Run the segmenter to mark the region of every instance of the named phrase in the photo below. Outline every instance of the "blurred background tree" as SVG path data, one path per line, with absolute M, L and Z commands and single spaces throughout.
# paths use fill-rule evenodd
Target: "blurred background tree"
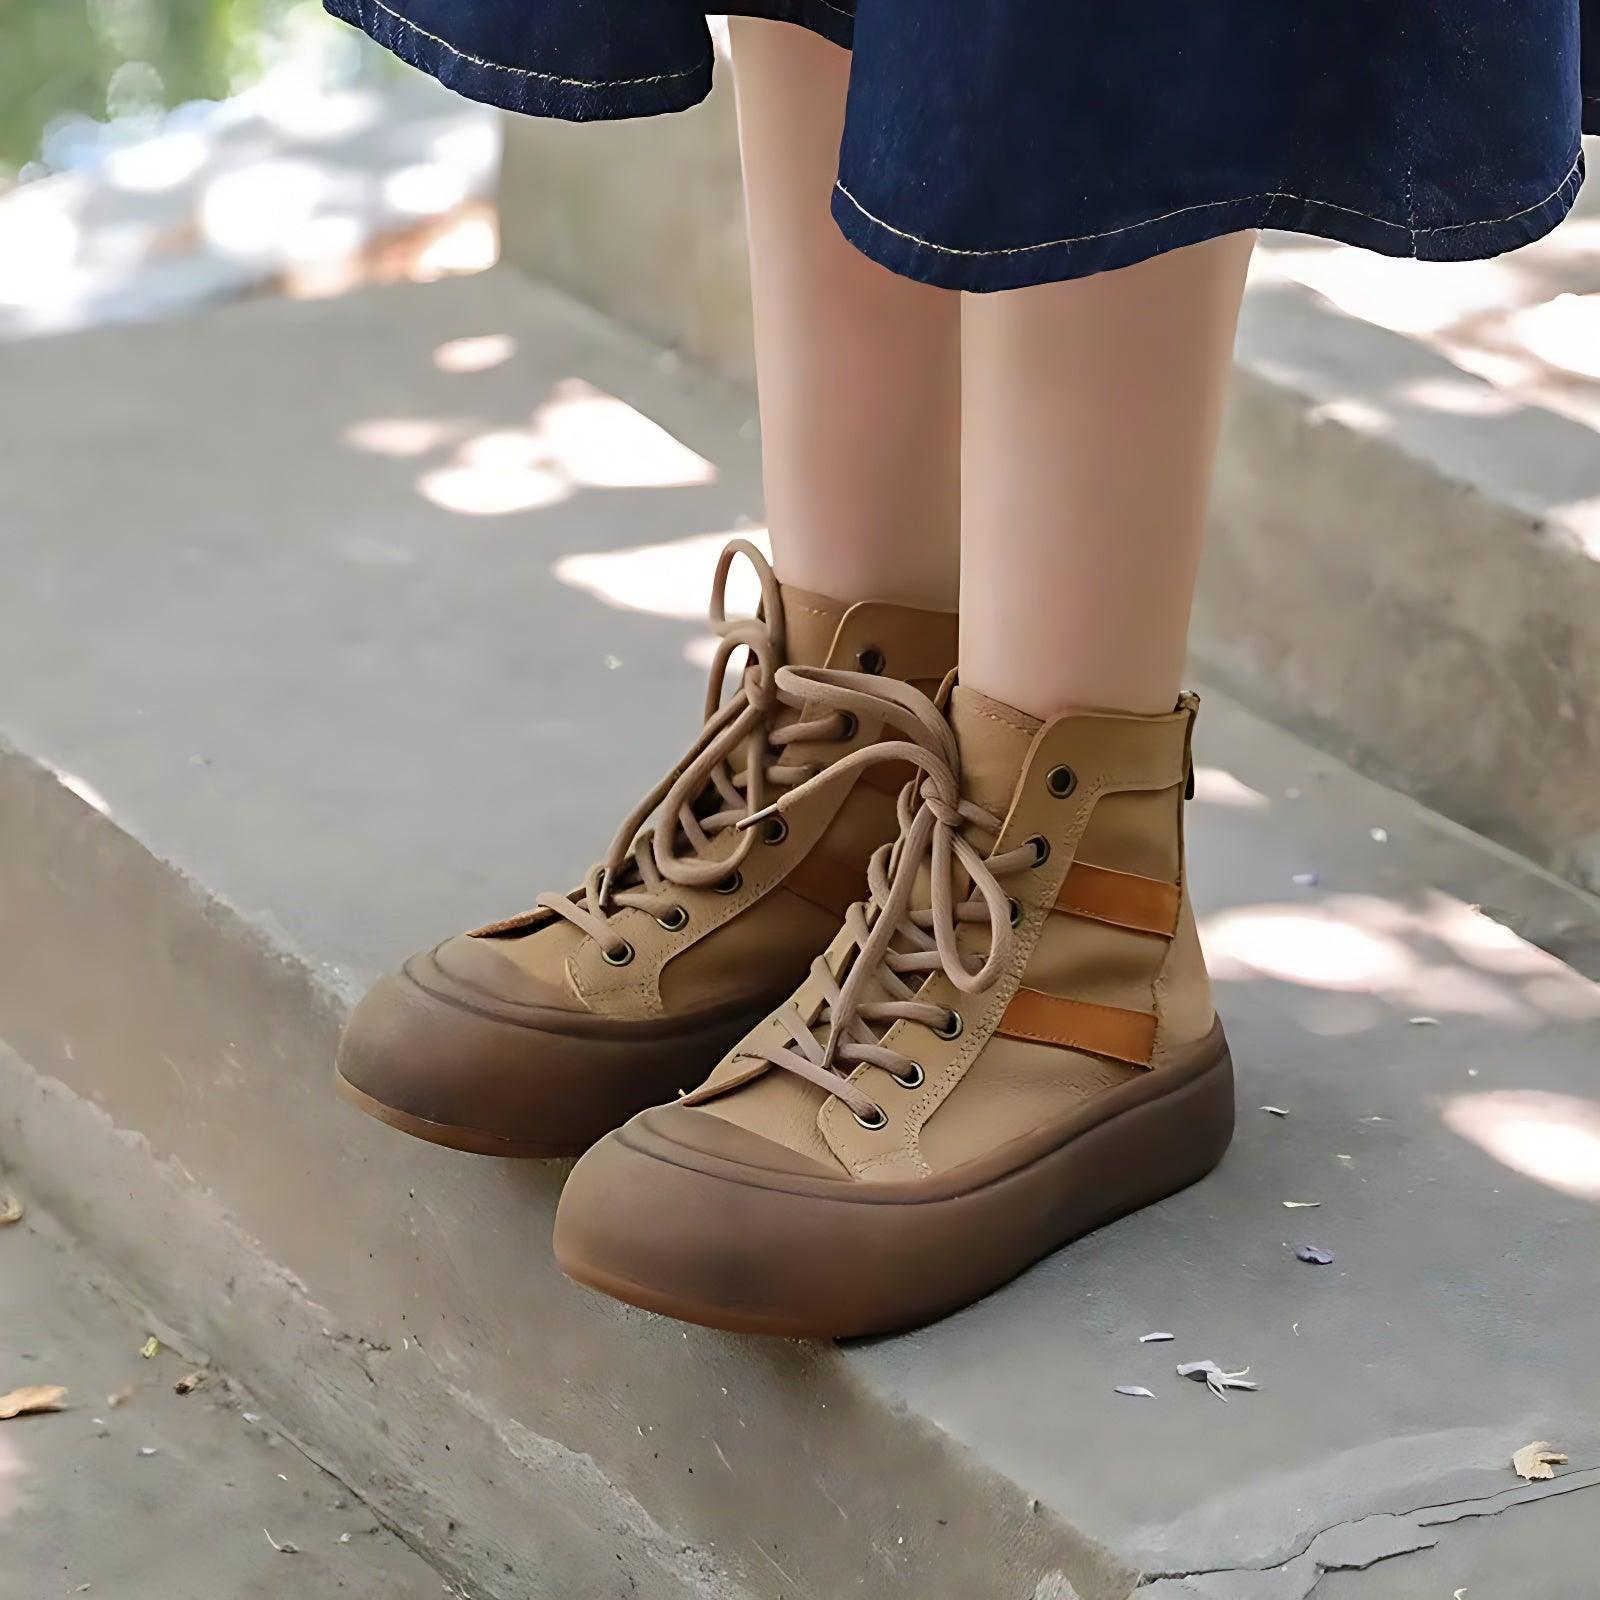
M 333 35 L 316 0 L 0 0 L 0 188 L 22 175 L 71 163 L 72 140 L 51 138 L 92 121 L 148 129 L 165 109 L 190 100 L 219 98 L 240 89 L 313 34 L 325 43 Z

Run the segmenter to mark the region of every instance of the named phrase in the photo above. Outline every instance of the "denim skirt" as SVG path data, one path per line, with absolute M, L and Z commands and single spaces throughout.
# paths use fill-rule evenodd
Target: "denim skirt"
M 803 26 L 852 51 L 846 121 L 831 208 L 841 230 L 862 251 L 898 273 L 955 290 L 998 290 L 1091 274 L 1232 231 L 1263 226 L 1315 234 L 1397 256 L 1446 261 L 1493 256 L 1537 239 L 1566 215 L 1584 175 L 1580 130 L 1600 132 L 1600 0 L 992 0 L 732 0 L 718 8 Z M 462 94 L 517 112 L 573 120 L 637 117 L 686 109 L 708 93 L 715 57 L 699 0 L 325 0 L 328 9 Z

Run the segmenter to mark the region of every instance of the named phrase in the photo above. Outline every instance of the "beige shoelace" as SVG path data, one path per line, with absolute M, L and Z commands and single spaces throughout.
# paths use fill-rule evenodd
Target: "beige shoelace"
M 710 621 L 720 640 L 710 668 L 704 728 L 692 747 L 624 820 L 604 858 L 593 866 L 574 894 L 541 893 L 535 905 L 568 921 L 599 944 L 609 960 L 621 964 L 632 958 L 632 947 L 615 928 L 610 918 L 623 907 L 648 912 L 669 929 L 683 927 L 687 913 L 672 897 L 673 886 L 703 887 L 732 880 L 756 840 L 748 833 L 730 855 L 712 856 L 713 840 L 766 811 L 770 795 L 801 785 L 818 773 L 818 765 L 784 761 L 783 750 L 790 745 L 847 737 L 852 724 L 841 710 L 825 709 L 821 715 L 807 716 L 809 701 L 779 688 L 785 653 L 782 599 L 776 575 L 759 550 L 745 540 L 734 540 L 721 553 L 713 582 Z M 761 614 L 730 620 L 726 614 L 726 582 L 735 556 L 743 556 L 755 569 L 761 588 Z M 724 702 L 721 698 L 728 662 L 740 648 L 750 652 L 738 689 Z M 796 712 L 796 719 L 777 727 L 774 720 L 784 706 Z M 732 759 L 743 750 L 743 773 L 736 773 Z M 660 819 L 654 827 L 644 826 L 659 807 Z
M 823 955 L 810 968 L 823 1000 L 811 1022 L 791 1000 L 777 1012 L 790 1036 L 788 1045 L 755 1047 L 743 1053 L 795 1074 L 843 1101 L 865 1127 L 883 1127 L 887 1114 L 848 1078 L 861 1063 L 883 1067 L 909 1088 L 923 1081 L 920 1064 L 881 1043 L 882 1034 L 898 1019 L 922 1023 L 949 1036 L 960 1016 L 917 997 L 917 990 L 936 969 L 964 994 L 987 990 L 1012 960 L 1014 906 L 998 879 L 1038 863 L 1034 844 L 983 856 L 966 835 L 975 829 L 997 839 L 1004 821 L 961 795 L 958 752 L 953 731 L 927 698 L 906 685 L 849 672 L 787 667 L 777 673 L 777 692 L 815 707 L 882 723 L 890 736 L 848 755 L 740 822 L 747 830 L 818 789 L 880 761 L 911 762 L 921 773 L 899 796 L 900 837 L 875 853 L 868 867 L 868 899 L 849 908 L 845 925 L 853 942 L 837 976 Z M 979 961 L 958 948 L 958 924 L 988 921 L 988 951 Z M 911 907 L 922 865 L 929 866 L 930 906 Z M 952 900 L 958 865 L 976 893 L 958 904 Z

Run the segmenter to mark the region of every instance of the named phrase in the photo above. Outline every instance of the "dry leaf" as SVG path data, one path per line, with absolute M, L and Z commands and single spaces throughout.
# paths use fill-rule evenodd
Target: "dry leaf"
M 198 1369 L 178 1379 L 174 1384 L 174 1392 L 179 1395 L 187 1395 L 199 1387 L 207 1380 L 208 1374 L 204 1369 Z
M 140 1348 L 140 1355 L 145 1359 L 151 1359 L 158 1354 L 161 1349 L 161 1345 L 158 1339 L 152 1333 Z
M 7 1193 L 0 1193 L 0 1227 L 11 1225 L 21 1220 L 25 1213 L 25 1207 L 15 1196 Z
M 63 1410 L 67 1389 L 58 1385 L 33 1385 L 18 1388 L 0 1398 L 0 1420 L 9 1420 L 23 1415 Z
M 1512 1458 L 1512 1464 L 1517 1474 L 1525 1480 L 1547 1480 L 1554 1476 L 1553 1466 L 1566 1464 L 1569 1458 L 1566 1454 L 1557 1450 L 1549 1442 L 1533 1442 L 1516 1451 Z

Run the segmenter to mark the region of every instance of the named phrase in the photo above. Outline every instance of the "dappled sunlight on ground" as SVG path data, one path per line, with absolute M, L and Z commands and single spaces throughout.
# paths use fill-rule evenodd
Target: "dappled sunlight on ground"
M 434 350 L 433 362 L 441 371 L 464 374 L 485 371 L 503 364 L 517 353 L 517 341 L 512 335 L 503 333 L 451 339 Z
M 1574 1197 L 1600 1201 L 1600 1103 L 1571 1094 L 1539 1091 L 1508 1090 L 1455 1095 L 1446 1102 L 1441 1116 L 1449 1128 L 1510 1169 Z
M 1377 1007 L 1325 1006 L 1308 1023 L 1314 1030 L 1355 1031 L 1398 1009 L 1425 1025 L 1453 1015 L 1526 1030 L 1552 1019 L 1600 1021 L 1600 988 L 1583 981 L 1555 959 L 1477 909 L 1427 889 L 1400 899 L 1371 894 L 1328 894 L 1309 904 L 1260 903 L 1223 910 L 1202 921 L 1202 935 L 1212 976 L 1225 983 L 1266 977 L 1306 990 L 1375 1000 Z
M 658 544 L 608 552 L 564 555 L 551 568 L 561 581 L 619 609 L 686 621 L 706 618 L 706 598 L 717 557 L 734 532 L 714 532 Z M 729 572 L 727 600 L 730 613 L 753 612 L 759 601 L 759 587 L 747 564 L 739 562 Z M 771 554 L 765 530 L 740 529 L 737 533 Z M 709 664 L 714 645 L 707 649 L 702 663 L 697 652 L 688 657 L 698 664 Z
M 1463 382 L 1403 383 L 1404 398 L 1416 405 L 1462 416 L 1509 416 L 1523 405 L 1538 405 L 1600 430 L 1600 198 L 1590 186 L 1580 192 L 1574 212 L 1550 234 L 1526 248 L 1490 260 L 1426 264 L 1384 257 L 1300 235 L 1266 234 L 1252 268 L 1255 285 L 1294 283 L 1311 290 L 1337 310 L 1364 323 L 1412 338 L 1442 355 L 1463 374 Z
M 425 472 L 416 485 L 423 497 L 442 509 L 470 516 L 495 516 L 546 508 L 585 488 L 679 488 L 710 484 L 716 480 L 715 468 L 634 407 L 576 377 L 558 381 L 525 429 L 498 429 L 477 433 L 460 444 L 453 461 Z M 453 341 L 456 350 L 486 343 L 482 340 Z

